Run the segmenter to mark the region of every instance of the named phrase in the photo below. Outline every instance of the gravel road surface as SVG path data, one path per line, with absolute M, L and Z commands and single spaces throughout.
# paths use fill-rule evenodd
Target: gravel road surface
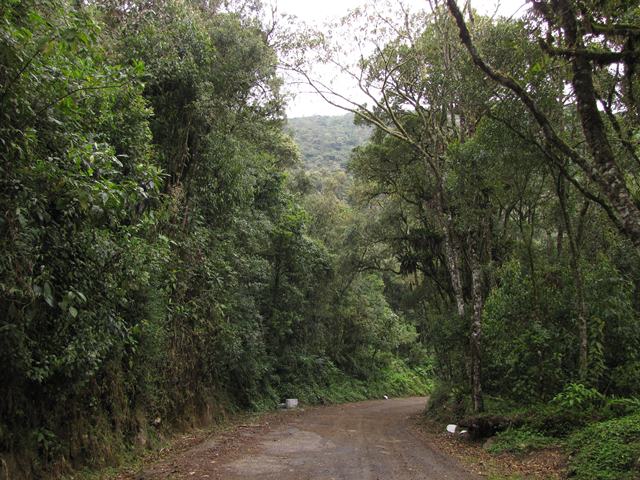
M 182 478 L 218 480 L 442 480 L 474 480 L 482 478 L 469 472 L 454 459 L 436 450 L 414 429 L 415 418 L 424 408 L 427 398 L 417 397 L 363 402 L 316 408 L 301 412 L 281 412 L 280 419 L 267 427 L 250 424 L 223 441 L 232 444 L 234 448 L 221 448 L 220 439 L 212 439 L 183 452 L 179 457 L 138 475 L 137 479 Z

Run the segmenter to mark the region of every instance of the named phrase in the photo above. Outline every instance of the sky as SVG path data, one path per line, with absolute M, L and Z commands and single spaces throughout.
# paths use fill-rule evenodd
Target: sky
M 362 4 L 365 0 L 266 0 L 266 4 L 275 4 L 279 13 L 294 15 L 312 26 L 319 27 L 332 20 L 344 16 L 348 11 L 357 7 Z M 343 111 L 328 104 L 316 94 L 309 91 L 309 87 L 288 85 L 284 88 L 295 96 L 288 104 L 287 117 L 295 117 L 315 115 L 342 115 Z M 492 15 L 496 12 L 504 17 L 516 16 L 524 10 L 525 0 L 501 0 L 498 4 L 497 0 L 471 0 L 472 7 L 483 14 Z M 428 0 L 404 0 L 404 3 L 416 10 L 428 6 Z

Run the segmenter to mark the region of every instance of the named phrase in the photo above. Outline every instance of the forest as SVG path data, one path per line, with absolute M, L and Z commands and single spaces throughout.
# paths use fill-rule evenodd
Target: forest
M 338 170 L 345 170 L 352 150 L 356 147 L 365 143 L 373 131 L 365 125 L 354 125 L 355 116 L 351 113 L 339 116 L 315 116 L 291 118 L 287 119 L 287 130 L 300 149 L 302 164 L 308 172 L 323 170 L 333 171 Z
M 259 1 L 143 0 L 0 0 L 0 439 L 0 478 L 55 478 L 77 470 L 117 464 L 128 451 L 155 448 L 166 434 L 222 420 L 238 411 L 267 411 L 291 396 L 309 405 L 430 393 L 427 416 L 438 421 L 474 424 L 478 436 L 495 435 L 492 452 L 523 452 L 554 445 L 568 454 L 567 474 L 576 479 L 629 480 L 640 478 L 640 12 L 634 1 L 534 0 L 523 18 L 486 17 L 451 0 L 414 12 L 397 6 L 356 9 L 327 34 L 271 18 Z M 299 73 L 324 99 L 350 113 L 330 125 L 354 118 L 357 125 L 342 137 L 324 126 L 297 121 L 313 137 L 334 140 L 303 164 L 293 122 L 286 120 L 282 69 Z M 358 79 L 359 96 L 349 96 L 313 75 L 318 61 L 329 63 Z M 349 56 L 340 28 L 368 47 L 356 60 Z

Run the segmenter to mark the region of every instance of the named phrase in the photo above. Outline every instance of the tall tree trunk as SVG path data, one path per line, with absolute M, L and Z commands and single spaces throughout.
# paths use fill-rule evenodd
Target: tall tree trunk
M 564 220 L 560 219 L 562 220 L 558 223 L 557 238 L 557 256 L 559 259 L 562 255 L 563 247 L 564 225 Z
M 472 299 L 473 307 L 470 337 L 471 367 L 471 377 L 472 399 L 474 412 L 482 412 L 484 408 L 481 377 L 481 347 L 482 325 L 482 316 L 484 301 L 482 283 L 482 273 L 477 251 L 475 247 L 471 247 L 469 257 L 469 261 L 471 270 L 472 290 Z
M 458 245 L 452 234 L 451 229 L 448 225 L 444 228 L 445 232 L 444 237 L 445 256 L 452 286 L 454 293 L 458 315 L 463 319 L 465 315 L 465 306 L 464 293 L 462 285 L 462 275 L 461 258 Z
M 575 306 L 577 314 L 579 341 L 579 362 L 578 369 L 580 381 L 586 382 L 588 377 L 588 371 L 589 361 L 588 318 L 584 295 L 584 286 L 583 277 L 580 264 L 580 247 L 577 241 L 568 211 L 566 191 L 564 185 L 564 178 L 560 173 L 557 183 L 557 194 L 559 199 L 560 207 L 569 245 L 571 270 L 574 281 L 576 294 L 575 301 Z
M 640 245 L 640 211 L 634 202 L 628 189 L 623 175 L 617 163 L 606 132 L 605 126 L 597 106 L 597 97 L 593 81 L 593 71 L 591 61 L 583 54 L 578 52 L 585 48 L 575 12 L 569 0 L 557 0 L 562 26 L 569 49 L 575 51 L 571 58 L 572 70 L 572 83 L 575 96 L 577 109 L 586 141 L 595 164 L 595 168 L 599 186 L 617 212 L 629 236 L 636 245 Z
M 452 215 L 448 210 L 447 203 L 444 192 L 444 185 L 441 184 L 440 191 L 437 196 L 437 203 L 436 208 L 439 210 L 440 226 L 444 241 L 444 250 L 447 270 L 448 270 L 456 304 L 458 314 L 462 319 L 465 315 L 465 303 L 462 279 L 462 270 L 460 246 L 455 235 Z

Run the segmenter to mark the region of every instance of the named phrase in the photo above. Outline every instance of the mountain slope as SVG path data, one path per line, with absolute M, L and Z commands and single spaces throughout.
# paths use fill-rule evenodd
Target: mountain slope
M 299 146 L 302 154 L 302 158 L 306 169 L 311 170 L 326 169 L 330 170 L 345 169 L 352 149 L 363 143 L 369 138 L 371 131 L 369 127 L 353 125 L 353 115 L 349 113 L 341 116 L 316 116 L 292 118 L 288 120 L 288 129 Z

